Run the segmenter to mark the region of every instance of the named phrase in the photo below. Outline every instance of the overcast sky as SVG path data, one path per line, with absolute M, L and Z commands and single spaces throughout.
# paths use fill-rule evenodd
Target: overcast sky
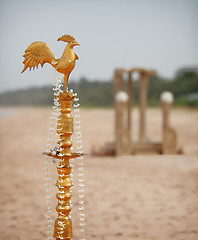
M 33 86 L 40 86 L 51 84 L 53 79 L 53 68 L 48 64 L 44 65 L 43 69 L 40 68 L 30 72 L 29 70 L 21 74 L 24 50 L 34 41 L 40 41 L 47 42 L 57 59 L 61 56 L 66 45 L 64 42 L 56 42 L 57 38 L 64 34 L 72 34 L 82 46 L 73 48 L 80 58 L 77 62 L 76 67 L 71 75 L 70 80 L 85 77 L 91 80 L 98 79 L 105 80 L 111 79 L 115 68 L 120 67 L 128 68 L 135 67 L 144 67 L 150 69 L 156 69 L 159 75 L 169 78 L 173 77 L 177 69 L 184 66 L 198 66 L 198 0 L 192 0 L 122 0 L 118 1 L 114 0 L 100 0 L 96 1 L 80 0 L 73 1 L 63 0 L 34 0 L 30 1 L 26 0 L 0 0 L 1 35 L 0 44 L 1 48 L 0 67 L 0 78 L 1 84 L 0 91 L 11 90 Z

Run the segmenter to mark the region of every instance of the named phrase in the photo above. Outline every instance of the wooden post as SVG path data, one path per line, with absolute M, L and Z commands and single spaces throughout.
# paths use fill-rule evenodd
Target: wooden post
M 120 90 L 121 92 L 123 80 L 121 71 L 118 69 L 116 69 L 114 73 L 114 85 L 115 83 L 114 91 L 114 95 L 115 117 L 115 155 L 118 155 L 120 152 L 120 147 L 119 149 L 120 144 L 121 134 L 120 130 L 120 126 L 122 125 L 121 121 L 123 120 L 121 119 L 120 118 L 120 111 L 119 104 L 117 104 L 116 99 L 116 95 L 117 95 Z
M 132 141 L 132 135 L 131 137 L 132 131 L 132 123 L 131 114 L 132 110 L 133 98 L 133 86 L 132 77 L 132 73 L 130 70 L 128 73 L 128 141 L 131 147 L 132 143 L 131 145 Z
M 140 113 L 140 117 L 139 134 L 139 140 L 141 143 L 146 142 L 146 115 L 147 97 L 148 85 L 149 77 L 147 73 L 143 71 L 141 72 L 140 73 L 140 82 L 139 95 Z
M 173 96 L 172 93 L 168 92 L 163 92 L 161 95 L 161 101 L 163 118 L 162 123 L 162 139 L 163 137 L 162 144 L 162 153 L 165 154 L 176 154 L 176 134 L 175 130 L 170 127 L 170 111 L 172 104 L 173 100 Z
M 114 89 L 114 98 L 116 94 L 120 91 L 121 91 L 123 82 L 122 73 L 122 71 L 118 69 L 116 69 L 114 75 L 115 88 Z
M 121 91 L 117 93 L 115 97 L 116 109 L 116 131 L 115 150 L 115 155 L 121 155 L 130 154 L 131 152 L 131 145 L 128 138 L 128 123 L 127 125 L 128 120 L 127 116 L 128 110 L 128 96 L 126 92 L 122 91 Z

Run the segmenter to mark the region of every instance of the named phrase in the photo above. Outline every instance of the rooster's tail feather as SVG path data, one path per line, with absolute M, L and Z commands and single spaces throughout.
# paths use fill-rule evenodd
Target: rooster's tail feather
M 29 67 L 31 71 L 32 66 L 34 70 L 35 67 L 37 67 L 37 69 L 40 62 L 42 68 L 45 63 L 48 63 L 52 65 L 54 64 L 51 64 L 55 61 L 55 60 L 54 56 L 49 47 L 46 43 L 37 41 L 38 42 L 34 42 L 25 50 L 25 54 L 22 56 L 25 58 L 23 62 L 25 66 L 21 73 L 22 73 Z

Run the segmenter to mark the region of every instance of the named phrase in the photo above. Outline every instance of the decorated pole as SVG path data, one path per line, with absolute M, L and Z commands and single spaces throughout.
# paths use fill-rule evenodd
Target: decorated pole
M 57 167 L 58 175 L 58 179 L 56 185 L 58 188 L 58 192 L 56 196 L 58 200 L 58 204 L 56 208 L 58 215 L 57 219 L 55 220 L 53 237 L 58 240 L 67 240 L 72 238 L 72 222 L 70 218 L 71 207 L 70 202 L 71 197 L 72 197 L 70 189 L 72 187 L 72 183 L 70 175 L 71 171 L 70 160 L 79 157 L 83 155 L 82 153 L 72 153 L 70 149 L 72 145 L 71 138 L 73 131 L 73 119 L 71 115 L 71 108 L 73 100 L 78 96 L 72 92 L 67 90 L 69 76 L 75 66 L 75 61 L 78 60 L 78 56 L 73 52 L 73 47 L 80 44 L 73 37 L 69 35 L 64 35 L 57 40 L 59 41 L 63 41 L 68 43 L 61 58 L 60 59 L 56 59 L 47 44 L 42 42 L 37 41 L 32 43 L 25 51 L 24 58 L 24 67 L 23 72 L 29 67 L 31 71 L 32 66 L 33 68 L 38 67 L 39 62 L 43 68 L 44 63 L 48 63 L 53 66 L 55 70 L 63 74 L 64 74 L 65 91 L 60 93 L 57 97 L 58 97 L 60 104 L 60 114 L 58 118 L 57 127 L 57 132 L 59 136 L 58 145 L 53 149 L 44 153 L 47 155 L 59 159 L 59 164 Z
M 73 101 L 75 97 L 72 92 L 65 92 L 60 94 L 59 99 L 61 106 L 61 112 L 60 116 L 58 120 L 58 125 L 57 132 L 59 135 L 59 140 L 58 144 L 59 146 L 56 150 L 56 157 L 60 160 L 59 166 L 57 166 L 58 178 L 56 186 L 58 187 L 58 192 L 56 196 L 58 200 L 58 204 L 56 208 L 57 214 L 58 212 L 58 217 L 55 221 L 54 230 L 54 238 L 58 240 L 61 239 L 72 239 L 72 224 L 71 220 L 69 216 L 71 211 L 70 201 L 71 197 L 70 188 L 72 187 L 72 183 L 70 178 L 71 168 L 69 162 L 69 160 L 80 156 L 82 154 L 76 153 L 71 153 L 70 149 L 72 145 L 71 139 L 70 139 L 73 132 L 73 119 L 71 115 L 71 108 Z M 46 154 L 48 155 L 54 157 L 54 153 L 50 152 Z

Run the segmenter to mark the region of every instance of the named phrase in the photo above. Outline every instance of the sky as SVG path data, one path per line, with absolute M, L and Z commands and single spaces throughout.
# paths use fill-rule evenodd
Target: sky
M 36 0 L 32 1 L 26 0 L 0 0 L 0 26 L 1 30 L 0 49 L 1 53 L 0 62 L 0 92 L 18 89 L 23 89 L 34 86 L 43 86 L 52 84 L 54 76 L 54 70 L 49 64 L 45 64 L 44 67 L 32 71 L 26 70 L 22 75 L 23 63 L 23 55 L 25 50 L 32 42 L 37 41 L 46 42 L 50 47 L 56 58 L 60 58 L 67 43 L 61 42 L 57 42 L 57 39 L 64 34 L 72 34 L 81 45 L 73 48 L 79 57 L 75 68 L 71 74 L 69 81 L 74 81 L 84 77 L 90 80 L 109 80 L 113 78 L 113 73 L 115 68 L 123 68 L 142 67 L 148 69 L 155 69 L 160 76 L 167 78 L 172 78 L 177 70 L 182 67 L 194 66 L 198 66 L 198 0 L 192 0 L 101 0 L 97 1 L 85 0 L 55 0 Z

